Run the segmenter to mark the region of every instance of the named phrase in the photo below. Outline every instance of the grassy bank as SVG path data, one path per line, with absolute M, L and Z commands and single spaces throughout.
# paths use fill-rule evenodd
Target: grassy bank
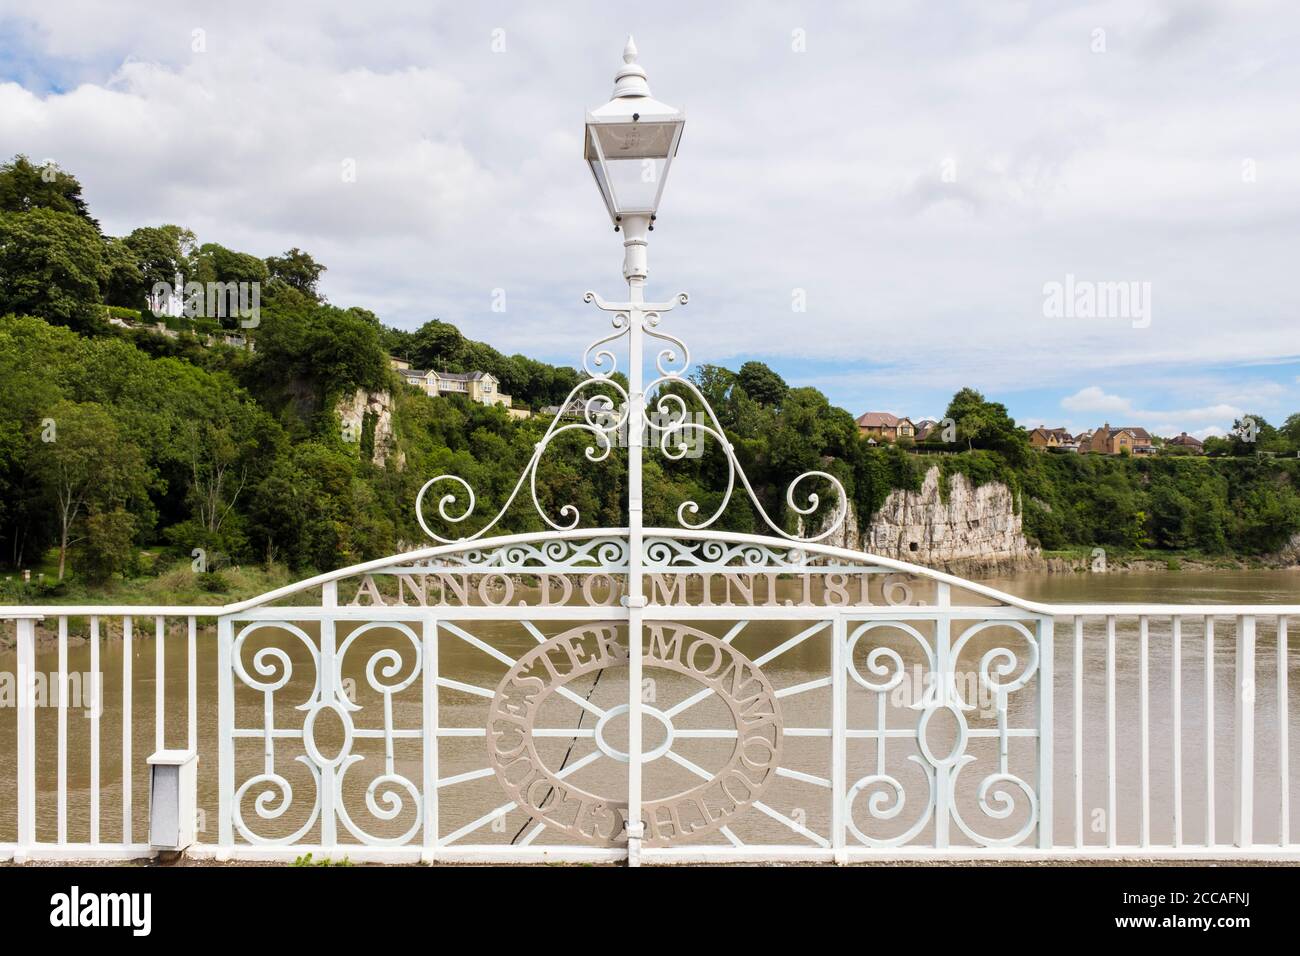
M 312 576 L 311 573 L 295 573 L 283 564 L 227 567 L 215 572 L 196 573 L 187 560 L 164 563 L 147 573 L 128 577 L 116 576 L 100 583 L 91 583 L 73 573 L 58 583 L 56 572 L 46 563 L 34 570 L 30 584 L 15 575 L 0 580 L 0 603 L 28 605 L 66 605 L 89 604 L 219 606 L 247 599 Z

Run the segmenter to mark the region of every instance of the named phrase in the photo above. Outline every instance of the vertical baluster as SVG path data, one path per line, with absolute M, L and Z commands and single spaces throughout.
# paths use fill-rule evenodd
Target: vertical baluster
M 951 618 L 949 612 L 943 611 L 935 622 L 934 653 L 935 671 L 931 676 L 932 683 L 927 693 L 927 701 L 943 702 L 947 693 L 947 682 L 951 680 L 955 664 L 951 655 Z M 952 810 L 954 802 L 952 765 L 946 764 L 934 768 L 934 813 L 935 825 L 934 844 L 936 849 L 943 850 L 950 846 Z M 877 729 L 878 733 L 878 773 L 885 774 L 885 749 L 887 722 L 887 694 L 876 694 L 878 705 Z M 945 608 L 951 604 L 950 588 L 941 584 L 937 590 L 937 602 Z M 1002 701 L 997 701 L 998 731 L 1005 730 L 1005 717 Z M 1005 734 L 999 733 L 999 764 L 1005 766 Z
M 92 616 L 90 620 L 91 641 L 90 650 L 90 668 L 93 691 L 93 697 L 90 718 L 90 832 L 89 837 L 91 845 L 98 845 L 100 840 L 100 719 L 103 708 L 104 681 L 100 668 L 100 619 Z
M 17 730 L 17 845 L 14 858 L 15 862 L 26 862 L 36 842 L 35 815 L 36 811 L 35 722 L 35 618 L 21 618 L 16 621 L 18 700 Z
M 1084 847 L 1083 765 L 1083 670 L 1084 666 L 1083 647 L 1084 619 L 1080 614 L 1074 618 L 1074 671 L 1073 675 L 1074 693 L 1074 719 L 1073 723 L 1074 743 L 1075 848 Z
M 165 625 L 163 616 L 157 616 L 155 623 L 155 751 L 165 750 L 165 639 Z
M 1277 637 L 1277 697 L 1280 792 L 1279 845 L 1286 846 L 1290 844 L 1289 801 L 1289 740 L 1288 657 L 1288 622 L 1286 617 L 1279 617 Z
M 1234 729 L 1235 757 L 1233 794 L 1234 802 L 1234 844 L 1238 847 L 1249 847 L 1253 842 L 1255 667 L 1256 624 L 1254 616 L 1244 615 L 1237 618 L 1234 694 Z
M 58 711 L 57 750 L 57 842 L 60 846 L 67 842 L 67 704 L 68 682 L 67 659 L 67 617 L 60 616 L 58 623 L 58 648 L 57 697 Z
M 220 617 L 217 624 L 218 648 L 218 764 L 219 780 L 218 860 L 229 860 L 233 843 L 233 820 L 232 809 L 234 790 L 234 694 L 232 664 L 233 627 L 230 617 Z
M 1172 624 L 1172 652 L 1171 685 L 1173 716 L 1172 738 L 1173 756 L 1173 846 L 1182 847 L 1182 759 L 1181 736 L 1182 721 L 1181 708 L 1181 617 L 1174 616 Z
M 122 845 L 128 845 L 132 843 L 132 658 L 132 641 L 133 619 L 127 615 L 123 620 L 122 657 Z
M 1142 615 L 1139 619 L 1139 647 L 1140 761 L 1141 767 L 1140 790 L 1140 820 L 1139 845 L 1144 848 L 1150 846 L 1150 760 L 1149 737 L 1149 619 Z
M 1039 751 L 1038 755 L 1039 775 L 1039 816 L 1038 833 L 1040 849 L 1050 850 L 1054 842 L 1053 756 L 1054 748 L 1054 715 L 1053 711 L 1054 669 L 1054 618 L 1044 617 L 1038 621 L 1039 663 Z
M 833 621 L 832 650 L 832 821 L 831 835 L 837 862 L 847 862 L 846 837 L 847 833 L 844 815 L 844 802 L 847 784 L 846 753 L 846 675 L 847 669 L 844 659 L 844 647 L 846 640 L 846 623 L 842 615 L 837 615 Z M 939 583 L 940 603 L 946 603 L 949 586 L 945 583 Z
M 1114 616 L 1108 616 L 1106 620 L 1107 632 L 1106 666 L 1107 748 L 1107 845 L 1112 848 L 1117 847 L 1116 804 L 1116 776 L 1115 665 L 1116 624 Z
M 320 647 L 317 677 L 321 701 L 336 703 L 337 689 L 336 631 L 337 581 L 327 581 L 321 587 L 322 607 L 330 610 L 330 614 L 320 621 Z M 337 771 L 336 766 L 325 766 L 320 769 L 320 834 L 322 854 L 332 854 L 336 847 L 337 837 L 336 787 Z M 269 694 L 266 699 L 268 709 L 271 705 Z
M 1206 617 L 1204 626 L 1205 713 L 1206 802 L 1206 847 L 1214 846 L 1215 842 L 1215 712 L 1214 637 L 1215 620 L 1211 617 Z
M 438 690 L 436 681 L 439 674 L 437 620 L 430 615 L 424 619 L 422 639 L 423 647 L 422 699 L 423 707 L 423 776 L 424 808 L 422 862 L 433 863 L 436 857 L 439 827 L 439 814 L 437 785 L 439 756 L 438 717 Z
M 187 749 L 196 752 L 198 747 L 197 736 L 197 676 L 196 617 L 189 616 L 187 626 Z

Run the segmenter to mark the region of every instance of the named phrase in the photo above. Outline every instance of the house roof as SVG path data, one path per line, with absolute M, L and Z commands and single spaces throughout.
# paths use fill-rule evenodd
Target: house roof
M 1144 428 L 1133 426 L 1126 426 L 1112 427 L 1108 423 L 1102 426 L 1108 437 L 1112 437 L 1122 432 L 1127 432 L 1135 438 L 1146 442 L 1150 442 L 1152 436 Z
M 912 423 L 906 417 L 900 418 L 886 412 L 868 412 L 857 418 L 857 425 L 865 427 L 884 427 L 893 428 L 904 422 Z
M 475 381 L 489 378 L 496 382 L 496 378 L 488 373 L 480 371 L 465 373 L 457 373 L 412 369 L 399 369 L 400 374 L 408 378 L 425 378 L 431 374 L 439 380 L 452 381 Z
M 1185 431 L 1178 436 L 1168 440 L 1170 444 L 1193 446 L 1204 446 L 1201 440 L 1189 435 Z

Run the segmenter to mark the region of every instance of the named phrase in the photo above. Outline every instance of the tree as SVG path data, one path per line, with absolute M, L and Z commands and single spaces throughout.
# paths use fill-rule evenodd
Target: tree
M 0 211 L 23 212 L 41 208 L 77 216 L 87 221 L 98 231 L 98 224 L 89 214 L 88 208 L 81 194 L 81 185 L 75 177 L 51 163 L 39 167 L 31 163 L 28 157 L 20 154 L 8 163 L 0 166 Z
M 231 282 L 262 283 L 269 279 L 269 271 L 265 261 L 253 255 L 232 250 L 215 243 L 203 243 L 194 256 L 194 280 L 204 283 L 227 283 Z
M 764 363 L 756 361 L 750 361 L 743 364 L 737 374 L 737 380 L 750 398 L 765 406 L 780 406 L 789 390 L 784 380 Z
M 150 290 L 158 284 L 174 285 L 178 276 L 189 278 L 194 271 L 195 236 L 191 231 L 179 226 L 170 224 L 157 227 L 141 227 L 131 232 L 123 241 L 134 254 L 146 288 Z
M 1287 442 L 1286 452 L 1293 453 L 1300 451 L 1300 413 L 1292 413 L 1278 430 L 1279 436 Z
M 284 284 L 317 301 L 323 301 L 317 290 L 319 280 L 326 267 L 316 262 L 310 254 L 295 247 L 278 257 L 270 257 L 265 260 L 270 279 Z
M 437 319 L 433 319 L 422 326 L 413 334 L 410 344 L 410 360 L 420 368 L 433 368 L 440 369 L 454 365 L 458 365 L 466 344 L 465 338 L 455 326 Z
M 1017 426 L 1004 404 L 987 401 L 981 393 L 971 388 L 963 388 L 954 395 L 945 413 L 956 425 L 958 441 L 966 441 L 968 449 L 982 448 L 999 452 L 1013 465 L 1023 465 L 1029 458 L 1029 444 L 1025 432 Z
M 63 580 L 69 548 L 80 543 L 88 532 L 83 529 L 83 520 L 88 512 L 96 515 L 120 511 L 126 503 L 147 497 L 149 472 L 138 447 L 125 438 L 110 411 L 100 405 L 91 403 L 80 404 L 64 401 L 55 406 L 49 416 L 54 428 L 45 431 L 35 443 L 32 455 L 33 472 L 45 489 L 54 506 L 58 532 L 58 579 Z M 119 519 L 102 519 L 93 530 L 100 536 L 94 543 L 100 562 L 106 560 L 103 550 L 106 542 L 120 541 L 122 524 Z
M 1161 547 L 1181 549 L 1190 545 L 1193 536 L 1192 518 L 1195 507 L 1190 499 L 1178 489 L 1172 480 L 1166 478 L 1158 481 L 1152 485 L 1150 516 L 1156 542 Z
M 1277 451 L 1279 432 L 1261 416 L 1254 414 L 1248 414 L 1234 421 L 1234 426 L 1228 437 L 1230 444 L 1230 453 L 1235 456 L 1250 456 L 1261 452 Z
M 115 573 L 128 571 L 136 565 L 136 558 L 133 542 L 137 533 L 137 520 L 133 515 L 119 507 L 106 511 L 91 509 L 85 520 L 85 533 L 78 543 L 75 552 L 81 572 L 92 582 L 102 582 Z
M 100 283 L 106 276 L 103 243 L 95 227 L 82 217 L 45 208 L 35 208 L 25 212 L 0 212 L 0 315 L 7 312 L 38 316 L 53 323 L 88 330 L 99 324 Z
M 139 309 L 144 309 L 149 289 L 145 282 L 138 257 L 123 238 L 107 237 L 104 242 L 103 267 L 101 274 L 101 298 L 109 305 Z

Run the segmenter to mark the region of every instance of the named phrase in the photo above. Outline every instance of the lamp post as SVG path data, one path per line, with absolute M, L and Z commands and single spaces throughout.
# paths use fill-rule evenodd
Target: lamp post
M 643 373 L 643 338 L 645 317 L 671 308 L 671 303 L 653 304 L 644 302 L 648 233 L 652 231 L 668 170 L 676 153 L 684 125 L 684 113 L 653 99 L 633 39 L 629 37 L 610 101 L 587 114 L 583 150 L 616 231 L 623 235 L 624 255 L 623 275 L 629 286 L 628 303 L 600 304 L 601 308 L 626 315 L 629 329 L 629 412 L 627 419 L 629 465 L 628 492 L 628 583 L 625 601 L 628 611 L 629 686 L 628 709 L 628 864 L 638 866 L 644 830 L 641 813 L 642 741 L 642 614 L 647 603 L 642 582 L 643 532 L 642 497 L 642 461 L 646 402 Z

